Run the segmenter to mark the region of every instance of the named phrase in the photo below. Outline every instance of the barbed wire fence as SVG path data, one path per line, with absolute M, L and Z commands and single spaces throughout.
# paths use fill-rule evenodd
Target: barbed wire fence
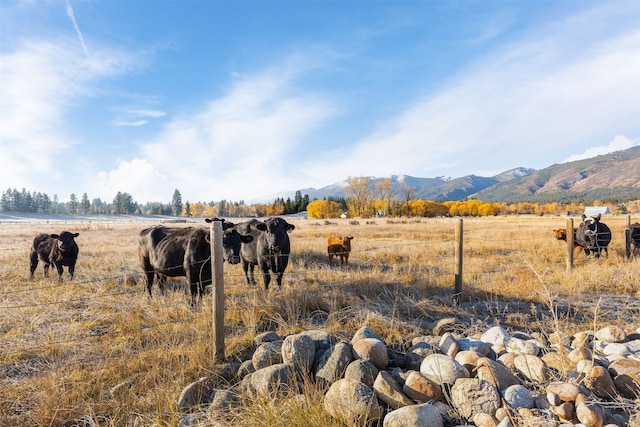
M 146 286 L 139 288 L 138 283 L 146 284 L 146 272 L 139 269 L 122 270 L 116 274 L 78 280 L 58 282 L 54 279 L 45 280 L 44 284 L 9 290 L 0 289 L 0 309 L 5 315 L 24 318 L 19 312 L 26 310 L 44 310 L 71 305 L 72 307 L 92 303 L 107 302 L 103 309 L 115 311 L 123 315 L 145 311 L 145 305 L 122 306 L 122 298 L 130 298 L 146 293 Z M 90 345 L 107 337 L 111 340 L 133 339 L 136 334 L 152 333 L 162 328 L 176 328 L 178 333 L 184 333 L 181 327 L 187 321 L 204 325 L 211 325 L 216 315 L 215 310 L 191 310 L 184 300 L 161 300 L 159 308 L 163 310 L 174 310 L 177 314 L 170 320 L 160 321 L 149 316 L 150 320 L 143 326 L 134 325 L 119 332 L 100 326 L 72 337 L 55 338 L 50 336 L 46 341 L 25 343 L 22 337 L 14 339 L 5 336 L 0 356 L 10 361 L 14 356 L 28 354 L 45 354 L 46 350 L 58 346 L 71 346 Z M 508 271 L 507 267 L 499 270 L 487 271 L 463 272 L 464 248 L 476 242 L 495 242 L 515 249 L 526 247 L 525 243 L 537 242 L 541 244 L 547 244 L 554 239 L 550 236 L 528 238 L 522 237 L 504 239 L 480 237 L 464 234 L 461 228 L 437 241 L 407 241 L 360 248 L 350 251 L 356 258 L 377 253 L 392 253 L 398 249 L 408 250 L 441 245 L 450 253 L 446 262 L 449 267 L 447 273 L 454 277 L 453 301 L 458 302 L 462 294 L 463 278 L 465 274 L 477 275 L 503 273 Z M 72 287 L 82 289 L 92 285 L 105 288 L 102 292 L 64 299 L 54 299 L 45 301 L 27 300 L 18 297 L 23 294 L 55 294 L 55 290 Z M 314 260 L 303 268 L 294 264 L 287 272 L 287 277 L 294 282 L 303 282 L 329 270 L 337 274 L 348 271 L 330 267 Z M 236 283 L 242 283 L 245 279 L 244 273 L 237 265 L 234 271 L 225 270 L 224 279 Z M 113 359 L 113 355 L 92 356 L 90 361 L 84 361 L 98 364 Z M 567 254 L 573 251 L 573 241 L 567 240 Z M 133 285 L 113 290 L 111 285 L 127 285 Z M 215 349 L 213 354 L 224 354 L 224 344 L 222 349 Z M 628 234 L 625 230 L 625 245 L 628 251 Z M 505 256 L 512 261 L 514 252 Z M 436 264 L 441 264 L 445 261 L 441 257 Z M 571 228 L 573 223 L 567 222 L 567 229 Z M 224 338 L 224 323 L 220 329 Z M 8 249 L 12 252 L 24 252 L 14 249 Z M 212 338 L 221 337 L 214 332 Z M 627 218 L 627 229 L 631 221 Z M 295 252 L 289 256 L 297 257 Z M 172 268 L 184 268 L 180 265 Z M 211 276 L 215 282 L 215 273 Z

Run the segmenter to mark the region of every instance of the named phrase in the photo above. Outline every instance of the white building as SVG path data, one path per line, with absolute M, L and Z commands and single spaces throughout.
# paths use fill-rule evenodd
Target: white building
M 605 215 L 611 214 L 611 212 L 607 206 L 589 206 L 585 208 L 584 215 L 589 216 Z

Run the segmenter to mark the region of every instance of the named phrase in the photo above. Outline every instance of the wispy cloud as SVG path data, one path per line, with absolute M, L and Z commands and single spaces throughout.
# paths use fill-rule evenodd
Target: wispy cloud
M 199 110 L 169 121 L 158 136 L 142 144 L 141 158 L 155 173 L 140 175 L 126 162 L 121 163 L 117 169 L 109 172 L 101 172 L 99 177 L 103 188 L 118 189 L 137 194 L 149 194 L 151 189 L 156 189 L 156 195 L 168 192 L 165 182 L 156 179 L 157 171 L 163 171 L 172 187 L 181 189 L 184 198 L 192 201 L 239 200 L 239 194 L 254 197 L 272 193 L 276 189 L 297 185 L 296 179 L 291 174 L 294 152 L 309 133 L 332 116 L 337 109 L 325 100 L 295 88 L 293 82 L 300 72 L 299 62 L 294 61 L 236 82 L 226 95 L 205 105 Z M 111 178 L 129 175 L 129 179 L 117 180 Z
M 0 182 L 7 186 L 25 187 L 53 193 L 52 189 L 42 188 L 43 177 L 46 185 L 51 187 L 55 181 L 70 173 L 69 167 L 73 167 L 72 163 L 63 168 L 58 165 L 71 148 L 83 143 L 83 139 L 72 133 L 66 119 L 66 114 L 73 104 L 100 91 L 92 85 L 103 78 L 115 76 L 130 68 L 136 56 L 112 50 L 96 50 L 90 62 L 76 49 L 72 48 L 74 42 L 68 38 L 51 36 L 48 40 L 36 39 L 23 40 L 11 51 L 2 51 L 0 58 L 0 73 L 3 81 L 0 87 L 0 132 L 4 166 L 0 170 Z
M 72 23 L 84 52 L 86 57 L 89 58 L 89 53 L 82 34 L 75 18 L 74 12 L 69 0 L 66 0 L 66 12 Z
M 111 122 L 114 126 L 121 127 L 136 127 L 143 126 L 149 123 L 149 119 L 156 119 L 164 117 L 166 114 L 164 111 L 140 108 L 135 108 L 127 107 L 118 109 L 120 117 Z
M 559 22 L 554 24 L 541 38 L 538 33 L 511 42 L 468 66 L 467 70 L 452 78 L 440 92 L 419 100 L 388 121 L 381 124 L 353 147 L 326 154 L 318 164 L 317 158 L 305 161 L 306 168 L 316 183 L 326 175 L 381 176 L 402 173 L 418 176 L 451 175 L 460 176 L 466 172 L 488 176 L 516 166 L 545 167 L 561 156 L 577 151 L 586 145 L 598 144 L 612 139 L 611 128 L 620 133 L 638 134 L 637 115 L 640 110 L 640 65 L 637 48 L 640 43 L 640 31 L 610 37 L 598 44 L 574 47 L 574 35 L 565 35 Z

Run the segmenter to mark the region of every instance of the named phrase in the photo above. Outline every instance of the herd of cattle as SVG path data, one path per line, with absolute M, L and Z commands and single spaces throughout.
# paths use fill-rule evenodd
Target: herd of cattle
M 610 229 L 605 223 L 601 222 L 601 214 L 594 217 L 581 216 L 583 220 L 579 226 L 574 228 L 573 233 L 574 248 L 583 250 L 587 256 L 593 251 L 595 257 L 599 257 L 603 251 L 608 257 L 608 246 L 612 238 L 612 234 Z M 640 223 L 637 222 L 630 225 L 630 243 L 635 253 L 640 249 Z M 567 240 L 567 228 L 555 229 L 553 231 L 557 240 Z
M 191 305 L 195 307 L 202 298 L 205 286 L 211 283 L 211 246 L 209 229 L 201 227 L 170 227 L 158 225 L 140 230 L 138 249 L 140 266 L 144 271 L 148 296 L 152 297 L 152 287 L 155 279 L 162 294 L 168 277 L 186 277 L 191 293 Z M 247 284 L 256 284 L 254 269 L 257 265 L 262 273 L 264 287 L 268 290 L 272 272 L 275 276 L 277 285 L 281 286 L 284 272 L 288 264 L 291 247 L 288 235 L 296 227 L 282 218 L 274 217 L 261 221 L 254 219 L 237 225 L 219 218 L 206 219 L 207 222 L 221 221 L 223 233 L 222 240 L 224 261 L 233 264 L 241 263 Z M 32 279 L 40 259 L 43 263 L 45 277 L 51 264 L 57 269 L 59 280 L 62 280 L 63 267 L 67 266 L 72 279 L 78 255 L 78 246 L 74 239 L 80 234 L 65 231 L 60 234 L 40 234 L 35 237 L 30 252 L 30 279 Z M 597 258 L 603 251 L 608 255 L 608 247 L 612 237 L 610 228 L 600 221 L 601 217 L 587 217 L 583 215 L 583 221 L 573 230 L 575 247 L 583 249 L 587 257 L 592 251 Z M 341 266 L 347 264 L 351 248 L 352 236 L 331 237 L 327 241 L 328 262 L 331 267 L 334 256 L 338 258 Z M 640 223 L 631 224 L 630 235 L 633 252 L 640 252 Z M 554 229 L 557 240 L 567 240 L 567 229 Z

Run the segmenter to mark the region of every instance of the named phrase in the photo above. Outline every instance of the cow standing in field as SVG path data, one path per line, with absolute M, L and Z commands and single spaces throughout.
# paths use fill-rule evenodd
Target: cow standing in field
M 161 294 L 164 292 L 167 277 L 178 277 L 185 276 L 191 292 L 191 307 L 197 306 L 196 299 L 202 300 L 205 286 L 211 283 L 211 258 L 210 235 L 209 229 L 188 227 L 184 228 L 157 226 L 143 229 L 139 235 L 139 245 L 138 250 L 140 264 L 146 275 L 146 285 L 148 296 L 151 297 L 154 278 L 157 279 Z M 223 233 L 222 239 L 224 260 L 234 265 L 240 261 L 240 246 L 242 242 L 248 242 L 252 240 L 252 236 L 242 236 L 235 229 L 227 228 Z
M 330 268 L 332 265 L 332 260 L 334 256 L 339 258 L 340 266 L 344 264 L 348 264 L 348 260 L 351 249 L 351 241 L 353 238 L 352 236 L 348 236 L 338 237 L 330 236 L 327 241 L 327 248 Z
M 234 226 L 242 235 L 247 234 L 253 236 L 253 241 L 241 245 L 240 255 L 247 284 L 256 284 L 253 267 L 258 266 L 262 272 L 265 290 L 268 290 L 271 279 L 270 271 L 275 274 L 278 287 L 281 287 L 283 274 L 288 264 L 290 252 L 290 242 L 288 233 L 296 229 L 294 225 L 279 217 L 274 217 L 262 222 L 254 219 Z
M 640 223 L 637 222 L 630 225 L 629 234 L 630 232 L 630 245 L 631 253 L 635 255 L 640 255 Z
M 608 244 L 611 242 L 612 236 L 610 229 L 606 224 L 600 222 L 601 216 L 600 214 L 595 217 L 588 217 L 583 214 L 582 217 L 583 221 L 579 226 L 575 234 L 575 240 L 583 249 L 587 257 L 593 251 L 596 258 L 600 257 L 602 250 L 608 255 Z
M 553 231 L 557 240 L 566 241 L 567 241 L 567 230 L 566 228 L 563 228 L 559 229 L 554 229 Z M 578 229 L 578 227 L 574 227 L 574 249 L 578 250 L 578 251 L 582 250 L 582 248 L 578 242 L 576 240 L 576 233 Z
M 44 264 L 44 276 L 48 277 L 48 269 L 52 263 L 57 270 L 59 280 L 62 280 L 63 266 L 67 266 L 72 280 L 73 278 L 79 250 L 75 238 L 79 236 L 79 233 L 73 233 L 65 231 L 59 234 L 40 234 L 35 237 L 30 252 L 30 279 L 32 280 L 39 261 L 42 260 Z

